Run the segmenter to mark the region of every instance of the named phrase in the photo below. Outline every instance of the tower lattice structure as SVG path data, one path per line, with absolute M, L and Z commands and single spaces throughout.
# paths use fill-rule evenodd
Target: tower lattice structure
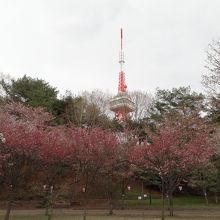
M 125 73 L 123 69 L 125 61 L 124 60 L 123 41 L 123 31 L 121 28 L 121 42 L 119 56 L 120 71 L 119 74 L 118 93 L 110 102 L 110 110 L 114 112 L 115 114 L 116 119 L 120 122 L 126 122 L 131 112 L 133 112 L 135 107 L 133 102 L 131 100 L 127 92 L 127 86 L 125 82 Z

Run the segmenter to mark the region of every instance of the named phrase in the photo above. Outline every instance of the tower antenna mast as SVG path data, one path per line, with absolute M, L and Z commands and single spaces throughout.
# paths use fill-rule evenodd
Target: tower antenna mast
M 120 67 L 120 71 L 124 70 L 123 69 L 123 66 L 125 62 L 124 59 L 123 43 L 123 30 L 121 27 L 121 48 L 119 49 L 121 49 L 119 53 L 119 59 Z
M 121 49 L 119 53 L 119 62 L 120 66 L 119 79 L 118 91 L 119 93 L 124 92 L 126 92 L 127 88 L 125 81 L 125 74 L 123 70 L 124 62 L 125 64 L 124 58 L 123 43 L 123 30 L 121 27 L 121 46 L 120 50 Z

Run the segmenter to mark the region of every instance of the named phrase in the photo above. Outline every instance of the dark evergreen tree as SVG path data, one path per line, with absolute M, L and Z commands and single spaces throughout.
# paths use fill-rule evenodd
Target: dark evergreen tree
M 36 78 L 32 78 L 25 75 L 23 77 L 16 80 L 12 80 L 12 82 L 10 83 L 6 83 L 3 78 L 1 82 L 1 84 L 6 92 L 7 96 L 8 99 L 14 101 L 18 101 L 29 105 L 35 107 L 41 106 L 47 109 L 47 111 L 53 112 L 53 107 L 57 100 L 57 98 L 58 90 L 55 88 L 51 86 L 46 82 L 43 80 Z
M 158 89 L 156 93 L 156 94 L 153 107 L 151 109 L 151 114 L 150 119 L 152 119 L 148 121 L 160 121 L 165 117 L 163 116 L 171 115 L 176 116 L 174 115 L 182 114 L 180 115 L 200 114 L 203 109 L 204 111 L 204 96 L 200 93 L 192 92 L 190 88 L 191 87 L 180 87 L 178 88 L 174 88 L 171 90 L 162 90 Z

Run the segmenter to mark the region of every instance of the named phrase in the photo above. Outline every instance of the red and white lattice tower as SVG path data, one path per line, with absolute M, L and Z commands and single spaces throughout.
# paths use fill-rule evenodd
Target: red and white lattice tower
M 119 122 L 126 122 L 127 118 L 128 118 L 130 113 L 134 111 L 135 108 L 134 103 L 133 103 L 128 95 L 127 90 L 127 86 L 125 82 L 125 71 L 124 73 L 123 68 L 125 61 L 124 61 L 123 42 L 123 31 L 121 28 L 121 46 L 119 54 L 119 59 L 120 69 L 119 76 L 118 93 L 110 102 L 110 110 L 114 112 L 116 117 Z

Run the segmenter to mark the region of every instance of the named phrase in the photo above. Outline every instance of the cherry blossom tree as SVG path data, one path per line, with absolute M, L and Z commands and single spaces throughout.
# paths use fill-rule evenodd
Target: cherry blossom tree
M 197 167 L 209 161 L 214 152 L 213 148 L 209 144 L 207 131 L 203 129 L 196 131 L 195 128 L 183 127 L 183 124 L 179 123 L 181 121 L 176 121 L 168 119 L 162 124 L 158 127 L 156 133 L 149 133 L 150 141 L 146 142 L 142 145 L 136 146 L 133 151 L 131 155 L 131 161 L 139 168 L 152 171 L 159 177 L 161 181 L 162 195 L 163 206 L 162 211 L 162 219 L 164 219 L 164 200 L 165 192 L 168 194 L 170 203 L 170 215 L 173 216 L 173 202 L 172 204 L 173 193 L 176 188 L 185 177 L 193 170 Z
M 65 177 L 66 177 L 70 170 L 70 167 L 68 161 L 68 156 L 71 152 L 69 141 L 71 137 L 69 136 L 67 130 L 69 129 L 64 126 L 60 126 L 50 127 L 49 126 L 44 130 L 42 142 L 40 146 L 39 153 L 39 164 L 40 166 L 39 171 L 41 175 L 40 181 L 42 186 L 42 190 L 44 190 L 45 199 L 46 213 L 45 213 L 48 217 L 50 220 L 52 215 L 52 210 L 54 198 L 59 192 L 59 188 L 64 182 Z
M 106 174 L 106 170 L 109 170 L 109 166 L 110 167 L 117 162 L 116 161 L 118 150 L 118 142 L 115 135 L 110 132 L 104 130 L 99 128 L 95 128 L 87 130 L 78 128 L 78 129 L 73 130 L 72 137 L 72 143 L 75 147 L 75 151 L 73 151 L 73 170 L 79 170 L 81 174 L 82 189 L 84 189 L 84 198 L 86 201 L 86 196 L 94 189 L 95 183 L 97 176 L 101 176 L 103 179 Z M 85 220 L 85 213 L 84 218 Z
M 5 220 L 9 219 L 10 212 L 14 198 L 18 189 L 24 189 L 31 177 L 34 173 L 34 165 L 37 158 L 39 147 L 41 145 L 43 136 L 43 131 L 45 126 L 45 122 L 51 119 L 51 116 L 40 108 L 30 108 L 18 103 L 12 103 L 1 106 L 0 111 L 0 131 L 3 135 L 5 139 L 5 143 L 0 146 L 0 154 L 8 155 L 7 158 L 2 165 L 2 174 L 4 178 L 4 184 L 7 190 L 9 199 Z
M 113 206 L 114 196 L 116 192 L 120 187 L 121 191 L 122 200 L 123 200 L 130 178 L 133 174 L 130 169 L 130 165 L 129 158 L 130 147 L 133 147 L 133 138 L 131 141 L 131 132 L 125 129 L 124 133 L 120 134 L 114 135 L 110 133 L 110 138 L 113 139 L 109 145 L 107 149 L 102 147 L 104 152 L 101 154 L 103 166 L 98 174 L 103 178 L 99 178 L 99 183 L 104 192 L 107 196 L 109 200 L 109 215 L 113 214 Z M 125 206 L 122 204 L 122 208 Z

